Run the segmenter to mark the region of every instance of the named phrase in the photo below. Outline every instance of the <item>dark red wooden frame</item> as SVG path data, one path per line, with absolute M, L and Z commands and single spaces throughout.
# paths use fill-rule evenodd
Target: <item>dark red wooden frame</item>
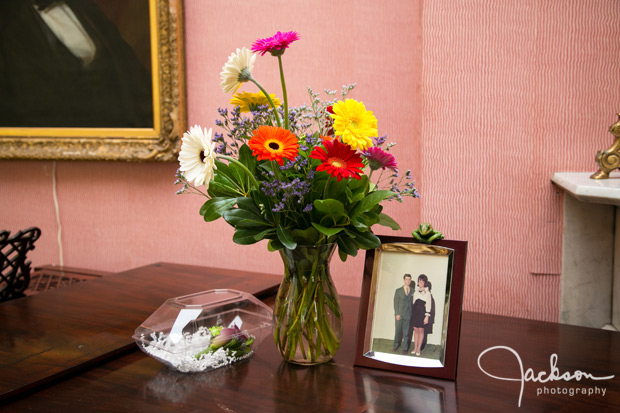
M 371 289 L 375 256 L 375 250 L 367 250 L 366 253 L 359 312 L 355 360 L 355 365 L 395 371 L 424 376 L 455 380 L 458 361 L 458 352 L 462 307 L 467 247 L 467 241 L 447 240 L 440 240 L 431 244 L 454 250 L 453 257 L 453 269 L 451 285 L 447 335 L 446 340 L 446 350 L 443 368 L 430 368 L 406 366 L 379 361 L 364 356 L 364 341 L 370 326 L 367 322 L 367 318 Z M 415 239 L 408 237 L 380 236 L 382 244 L 393 243 L 417 243 Z

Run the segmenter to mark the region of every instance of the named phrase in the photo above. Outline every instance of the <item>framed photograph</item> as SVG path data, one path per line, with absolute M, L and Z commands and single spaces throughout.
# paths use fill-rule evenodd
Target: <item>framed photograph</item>
M 170 161 L 176 158 L 181 137 L 186 128 L 186 111 L 183 39 L 183 0 L 66 0 L 62 1 L 30 0 L 26 1 L 0 1 L 0 159 L 108 160 L 141 161 Z
M 366 251 L 366 256 L 360 304 L 357 346 L 355 361 L 356 365 L 397 371 L 425 376 L 455 380 L 456 374 L 467 245 L 467 241 L 439 240 L 430 245 L 418 243 L 412 238 L 379 236 L 382 242 L 381 248 Z

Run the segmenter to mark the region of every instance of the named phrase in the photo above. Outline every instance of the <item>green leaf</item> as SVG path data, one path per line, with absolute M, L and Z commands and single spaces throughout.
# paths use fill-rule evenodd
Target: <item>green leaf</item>
M 223 217 L 227 223 L 237 228 L 238 227 L 244 228 L 251 227 L 264 227 L 269 226 L 269 223 L 259 214 L 243 209 L 235 208 L 224 212 Z
M 376 224 L 380 221 L 380 217 L 379 213 L 375 213 L 375 209 L 376 210 L 378 211 L 381 206 L 379 205 L 374 207 L 372 211 L 369 211 L 360 215 L 359 216 L 359 217 L 363 217 L 368 226 L 371 227 Z
M 246 173 L 240 166 L 235 163 L 232 162 L 228 164 L 228 166 L 232 176 L 232 179 L 240 185 L 240 186 L 244 188 L 246 187 L 247 179 L 248 179 Z
M 341 202 L 334 199 L 328 199 L 322 200 L 318 199 L 313 202 L 314 209 L 318 212 L 324 214 L 341 213 L 345 213 L 345 209 L 343 204 Z
M 355 234 L 355 238 L 353 238 L 353 242 L 360 248 L 365 249 L 371 249 L 378 248 L 381 244 L 380 239 L 370 231 L 362 232 L 354 231 Z
M 349 187 L 346 187 L 345 191 L 347 198 L 347 200 L 349 204 L 353 203 L 352 201 L 354 196 Z
M 350 179 L 347 181 L 347 185 L 353 192 L 360 191 L 360 189 L 363 193 L 366 189 L 368 184 L 368 176 L 363 174 L 359 180 L 354 179 Z
M 232 208 L 237 202 L 237 198 L 223 197 L 212 198 L 204 203 L 200 209 L 200 213 L 204 218 L 205 222 L 210 222 L 215 220 L 221 217 L 224 212 Z
M 238 244 L 243 245 L 248 245 L 253 244 L 261 240 L 263 238 L 257 239 L 256 235 L 261 233 L 255 229 L 241 228 L 237 228 L 233 236 L 233 241 Z
M 330 228 L 326 227 L 314 222 L 312 222 L 312 226 L 318 230 L 320 232 L 328 237 L 330 237 L 337 234 L 343 230 L 343 228 Z
M 259 241 L 266 238 L 267 236 L 271 236 L 276 234 L 276 230 L 274 228 L 270 228 L 256 234 L 255 237 L 256 240 Z
M 241 197 L 237 198 L 237 205 L 239 209 L 242 209 L 262 216 L 259 209 L 256 205 L 253 199 L 245 197 Z
M 394 194 L 392 191 L 384 190 L 378 190 L 370 193 L 359 202 L 353 209 L 350 214 L 351 217 L 370 211 L 372 209 L 382 201 Z
M 219 160 L 215 160 L 215 162 L 214 162 L 217 172 L 215 176 L 215 179 L 219 178 L 222 179 L 227 179 L 231 181 L 234 180 L 234 175 L 230 169 L 229 165 L 226 163 Z
M 213 198 L 220 197 L 236 197 L 240 195 L 236 190 L 236 188 L 227 178 L 223 177 L 219 177 L 215 176 L 217 177 L 213 180 L 211 182 L 207 193 Z
M 358 249 L 357 247 L 351 238 L 344 236 L 345 237 L 341 236 L 342 237 L 338 237 L 337 242 L 339 250 L 343 252 L 348 255 L 355 257 L 357 254 Z
M 329 178 L 330 181 L 328 185 L 326 195 L 324 199 L 328 199 L 339 200 L 345 203 L 346 199 L 346 193 L 345 189 L 347 185 L 347 180 L 343 180 L 339 182 L 334 178 Z
M 250 186 L 246 172 L 241 167 L 235 163 L 231 162 L 227 164 L 216 159 L 215 163 L 217 170 L 214 181 L 222 183 L 229 187 L 231 189 L 236 189 L 238 194 L 240 189 L 249 190 Z
M 324 216 L 320 221 L 320 224 L 324 226 L 330 227 L 335 226 L 345 226 L 350 223 L 350 219 L 346 213 L 335 213 Z
M 270 239 L 268 243 L 268 250 L 272 252 L 279 250 L 284 248 L 283 244 L 280 241 L 276 239 Z
M 292 250 L 296 248 L 297 244 L 294 240 L 292 235 L 290 231 L 280 225 L 279 224 L 276 228 L 276 233 L 279 241 L 287 248 Z
M 364 231 L 369 230 L 370 227 L 366 221 L 363 215 L 361 215 L 356 217 L 351 220 L 351 224 L 357 229 L 361 231 Z
M 307 245 L 312 245 L 317 243 L 319 238 L 319 233 L 314 227 L 310 227 L 304 230 L 296 229 L 292 231 L 293 238 L 295 239 L 298 244 Z
M 393 219 L 385 213 L 382 213 L 378 215 L 380 219 L 378 223 L 380 225 L 388 227 L 394 230 L 398 230 L 401 228 L 399 224 Z
M 258 162 L 256 158 L 252 154 L 251 150 L 247 144 L 243 144 L 239 150 L 239 159 L 238 157 L 239 162 L 245 165 L 251 173 L 256 174 L 256 167 Z
M 366 195 L 362 192 L 357 192 L 359 193 L 354 194 L 351 199 L 351 204 L 361 201 L 365 196 Z

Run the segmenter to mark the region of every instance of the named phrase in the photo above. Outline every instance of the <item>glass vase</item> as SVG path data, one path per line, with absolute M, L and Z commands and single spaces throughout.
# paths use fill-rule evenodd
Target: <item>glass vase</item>
M 273 316 L 273 328 L 276 345 L 284 359 L 289 362 L 302 365 L 313 365 L 330 361 L 340 346 L 342 335 L 342 313 L 337 292 L 330 275 L 330 263 L 336 244 L 322 244 L 324 245 L 298 246 L 293 250 L 285 249 L 279 250 L 284 264 L 285 274 L 277 295 Z

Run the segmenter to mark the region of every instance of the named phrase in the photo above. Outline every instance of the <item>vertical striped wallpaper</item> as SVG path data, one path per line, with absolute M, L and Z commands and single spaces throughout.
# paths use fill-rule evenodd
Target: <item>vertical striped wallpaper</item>
M 470 240 L 464 309 L 553 321 L 558 321 L 561 263 L 562 196 L 550 182 L 551 173 L 558 171 L 595 171 L 594 153 L 612 143 L 606 131 L 620 109 L 620 3 L 613 1 L 441 1 L 425 2 L 423 10 L 422 125 L 423 194 L 422 215 L 453 237 Z
M 606 132 L 620 108 L 620 2 L 609 0 L 477 0 L 299 1 L 185 0 L 188 101 L 189 123 L 212 127 L 219 107 L 227 105 L 229 98 L 219 88 L 219 71 L 232 50 L 280 30 L 298 30 L 302 37 L 283 56 L 290 99 L 295 106 L 306 102 L 306 87 L 338 89 L 342 84 L 359 83 L 352 97 L 363 101 L 378 117 L 380 133 L 399 143 L 394 150 L 402 169 L 411 168 L 423 198 L 385 208 L 403 226 L 400 232 L 377 228 L 380 234 L 408 235 L 422 221 L 429 221 L 449 238 L 469 240 L 464 309 L 553 321 L 558 321 L 561 265 L 562 197 L 549 181 L 554 171 L 593 171 L 595 151 L 611 146 L 612 136 Z M 52 187 L 56 181 L 65 265 L 117 272 L 156 261 L 165 261 L 268 272 L 283 271 L 278 254 L 269 254 L 263 244 L 242 247 L 232 243 L 232 229 L 222 222 L 204 223 L 198 213 L 202 198 L 175 195 L 174 164 L 131 164 L 107 162 L 58 162 L 55 178 L 51 161 L 1 161 L 0 170 L 0 227 L 13 230 L 39 225 L 44 233 L 30 256 L 34 266 L 60 262 Z M 333 272 L 340 294 L 359 295 L 364 261 L 362 253 L 344 263 L 334 257 Z M 256 59 L 255 75 L 269 91 L 280 92 L 276 61 L 268 56 Z

